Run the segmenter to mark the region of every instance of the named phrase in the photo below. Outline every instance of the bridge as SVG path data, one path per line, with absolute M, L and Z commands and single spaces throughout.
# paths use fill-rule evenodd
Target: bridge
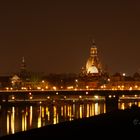
M 37 95 L 41 95 L 44 96 L 42 95 L 57 96 L 55 95 L 64 96 L 68 96 L 66 95 L 70 96 L 79 95 L 83 96 L 81 95 L 91 96 L 95 95 L 102 96 L 114 96 L 131 95 L 140 95 L 140 90 L 102 90 L 99 89 L 95 90 L 0 90 L 0 99 L 3 96 L 18 95 L 22 95 L 20 96 L 31 94 L 35 96 Z
M 35 103 L 40 102 L 38 103 L 47 102 L 45 103 L 50 102 L 57 100 L 62 101 L 69 101 L 67 100 L 74 101 L 95 101 L 104 100 L 106 105 L 106 110 L 110 110 L 117 109 L 118 107 L 118 100 L 121 99 L 119 98 L 124 99 L 126 95 L 128 100 L 131 96 L 136 100 L 140 100 L 140 91 L 138 90 L 42 90 L 44 91 L 40 90 L 1 90 L 0 93 L 0 104 L 17 103 Z

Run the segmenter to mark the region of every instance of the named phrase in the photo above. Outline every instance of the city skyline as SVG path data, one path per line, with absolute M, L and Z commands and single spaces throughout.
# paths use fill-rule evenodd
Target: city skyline
M 137 72 L 139 72 L 140 68 L 139 60 L 140 58 L 139 53 L 140 49 L 139 34 L 140 29 L 139 26 L 140 21 L 139 16 L 140 12 L 139 5 L 139 1 L 134 2 L 127 0 L 123 1 L 111 2 L 111 0 L 105 1 L 92 1 L 80 2 L 76 1 L 76 2 L 60 0 L 59 2 L 49 1 L 40 1 L 36 2 L 31 0 L 30 2 L 24 1 L 25 2 L 13 1 L 0 2 L 0 16 L 1 20 L 0 27 L 0 47 L 1 51 L 0 56 L 0 75 L 2 75 L 19 71 L 22 57 L 24 56 L 27 64 L 27 69 L 31 71 L 49 73 L 79 73 L 81 69 L 85 65 L 89 55 L 90 48 L 92 44 L 92 40 L 94 39 L 98 49 L 100 59 L 102 64 L 107 66 L 110 73 L 120 72 L 120 73 L 124 72 L 130 74 Z

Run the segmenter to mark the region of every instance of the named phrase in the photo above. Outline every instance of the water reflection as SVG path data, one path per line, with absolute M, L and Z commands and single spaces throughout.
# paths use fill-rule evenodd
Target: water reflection
M 56 102 L 36 105 L 22 105 L 20 106 L 15 104 L 14 106 L 2 106 L 0 112 L 0 136 L 6 135 L 8 134 L 12 134 L 19 131 L 25 131 L 29 129 L 42 127 L 43 126 L 51 124 L 56 124 L 60 122 L 66 121 L 70 121 L 79 118 L 88 117 L 100 114 L 100 113 L 104 113 L 106 112 L 105 108 L 105 104 L 104 101 L 91 101 L 89 102 L 85 101 L 79 102 L 67 101 L 63 102 L 57 101 Z
M 128 108 L 132 108 L 130 107 L 134 104 L 138 106 L 139 108 L 140 106 L 140 101 L 135 102 L 137 101 L 124 100 L 126 101 L 120 101 L 118 104 L 118 108 L 123 110 Z
M 10 131 L 9 130 L 9 123 L 10 125 L 9 120 L 9 114 L 7 114 L 7 133 L 8 135 Z
M 38 128 L 47 125 L 52 124 L 56 124 L 60 122 L 66 121 L 70 121 L 79 118 L 88 117 L 96 115 L 103 113 L 106 113 L 106 108 L 105 101 L 63 101 L 65 102 L 59 101 L 54 101 L 56 102 L 51 102 L 39 104 L 31 105 L 16 105 L 16 104 L 12 106 L 1 106 L 0 111 L 0 136 L 6 135 L 8 134 L 12 134 L 19 131 L 25 131 L 34 128 Z M 134 104 L 138 105 L 140 108 L 140 101 L 120 100 L 118 106 L 119 109 L 123 109 L 129 108 Z

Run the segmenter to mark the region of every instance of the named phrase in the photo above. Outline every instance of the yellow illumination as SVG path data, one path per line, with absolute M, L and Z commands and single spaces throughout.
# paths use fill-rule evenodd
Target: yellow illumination
M 94 96 L 96 100 L 97 99 L 100 97 L 96 95 Z
M 9 119 L 9 114 L 7 114 L 7 134 L 9 134 L 9 124 L 10 126 Z
M 12 107 L 12 111 L 11 120 L 11 129 L 13 135 L 15 132 L 15 107 Z
M 46 107 L 46 114 L 48 117 L 48 121 L 50 121 L 50 113 L 48 107 Z
M 105 86 L 101 86 L 101 89 L 105 88 L 103 87 Z
M 98 115 L 99 113 L 99 104 L 97 103 L 95 103 L 95 115 Z
M 24 118 L 25 116 L 25 123 L 24 121 L 25 125 L 25 132 L 27 129 L 27 118 L 25 114 Z M 26 113 L 27 113 L 27 112 L 26 111 Z
M 81 104 L 80 107 L 80 111 L 79 109 L 80 113 L 80 117 L 81 119 L 83 115 L 83 111 L 82 108 L 83 108 Z
M 25 131 L 25 124 L 24 121 L 25 123 L 25 119 L 24 115 L 26 114 L 22 114 L 22 131 Z
M 54 86 L 53 89 L 54 90 L 58 89 Z
M 81 94 L 79 97 L 80 98 L 82 98 Z
M 43 106 L 41 112 L 42 110 L 42 118 L 44 118 L 44 108 Z
M 122 95 L 123 99 L 125 96 L 126 95 Z
M 33 99 L 32 95 L 31 97 L 30 95 L 30 99 Z
M 129 104 L 129 107 L 133 106 L 132 105 L 131 101 Z
M 99 72 L 97 68 L 98 67 L 92 66 L 90 66 L 87 71 L 87 73 L 99 73 Z
M 32 123 L 33 111 L 32 106 L 30 106 L 30 127 L 32 127 Z
M 15 100 L 15 96 L 12 96 L 12 100 Z
M 67 106 L 65 104 L 64 109 L 64 117 L 68 116 L 67 115 Z
M 94 104 L 93 104 L 91 105 L 90 106 L 90 116 L 94 116 Z
M 90 110 L 89 106 L 90 107 L 88 103 L 87 105 L 87 112 L 86 117 L 89 117 L 90 115 L 89 108 Z
M 124 103 L 121 104 L 121 109 L 124 110 L 125 108 Z
M 38 90 L 41 90 L 41 87 L 37 87 Z
M 132 87 L 130 87 L 129 90 L 132 90 Z
M 140 107 L 140 102 L 138 102 L 138 107 Z
M 124 76 L 126 76 L 126 73 L 121 74 Z
M 42 107 L 40 105 L 40 109 L 39 112 L 40 110 L 38 118 L 38 124 L 37 125 L 39 129 L 41 126 L 41 113 Z
M 69 118 L 70 122 L 73 118 L 72 117 L 72 108 L 73 107 L 69 106 L 69 114 L 70 120 Z
M 72 87 L 74 86 L 68 86 L 67 89 L 69 89 L 69 90 L 74 88 Z
M 113 96 L 109 95 L 109 99 L 110 98 Z
M 53 109 L 54 114 L 53 119 L 53 124 L 56 124 L 57 122 L 57 113 L 56 106 L 54 106 Z
M 118 88 L 120 88 L 120 85 L 118 85 Z
M 70 114 L 70 106 L 68 104 L 68 111 L 67 115 L 69 118 Z
M 64 114 L 63 112 L 64 110 L 63 106 L 61 106 L 61 116 L 65 115 Z

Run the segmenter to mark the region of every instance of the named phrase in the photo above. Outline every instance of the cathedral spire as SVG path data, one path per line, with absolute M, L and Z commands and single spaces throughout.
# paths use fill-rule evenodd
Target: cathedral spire
M 26 69 L 25 58 L 23 55 L 21 65 L 21 70 L 25 70 Z
M 100 62 L 99 61 L 97 48 L 94 39 L 92 42 L 92 45 L 90 49 L 90 55 L 88 60 L 86 64 L 86 72 L 87 74 L 100 75 L 102 70 L 101 65 L 100 67 Z
M 90 47 L 94 48 L 97 48 L 96 45 L 94 38 L 92 41 L 92 46 Z
M 92 43 L 92 45 L 95 45 L 95 40 L 93 38 Z
M 22 57 L 21 65 L 20 70 L 20 71 L 19 75 L 22 80 L 25 81 L 29 78 L 29 74 L 27 70 L 25 61 L 25 57 Z
M 92 57 L 97 56 L 97 49 L 94 39 L 92 42 L 92 45 L 90 49 L 90 56 Z

